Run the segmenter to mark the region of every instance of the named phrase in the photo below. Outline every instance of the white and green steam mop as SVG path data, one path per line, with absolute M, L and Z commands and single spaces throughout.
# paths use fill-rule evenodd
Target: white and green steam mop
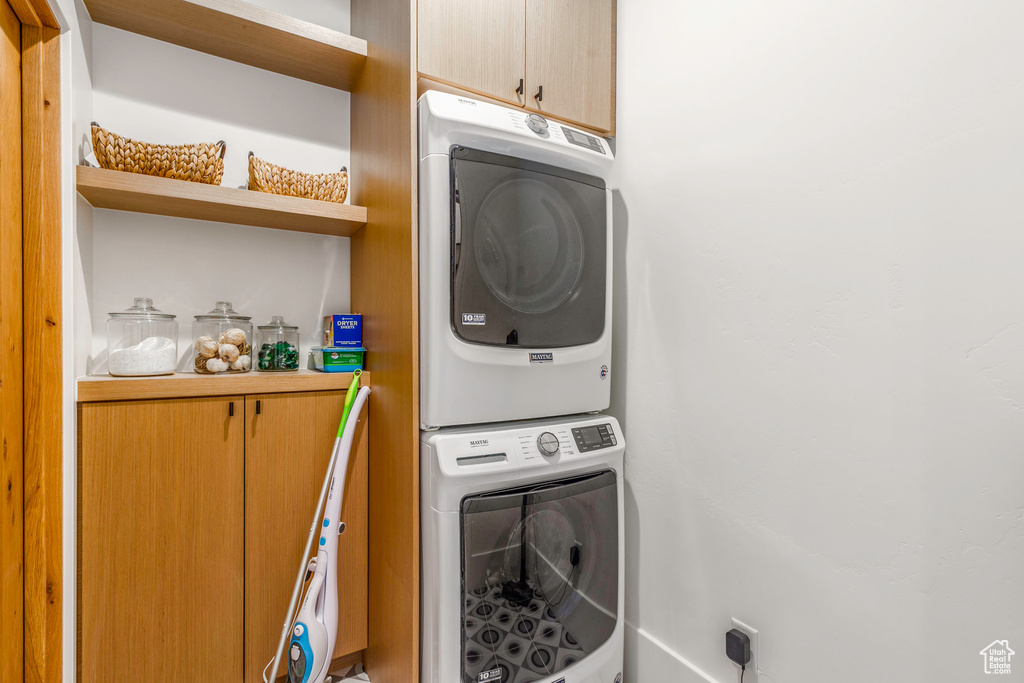
M 325 683 L 338 634 L 337 543 L 341 527 L 340 518 L 345 481 L 352 444 L 359 415 L 370 391 L 369 387 L 359 388 L 359 371 L 357 371 L 347 392 L 343 413 L 324 482 L 316 508 L 279 642 L 273 661 L 264 670 L 263 683 L 274 683 L 285 647 L 289 639 L 287 672 L 290 683 Z M 319 546 L 316 557 L 307 562 L 314 538 L 319 534 Z M 294 612 L 308 575 L 308 585 L 297 616 Z M 321 525 L 320 512 L 327 500 Z

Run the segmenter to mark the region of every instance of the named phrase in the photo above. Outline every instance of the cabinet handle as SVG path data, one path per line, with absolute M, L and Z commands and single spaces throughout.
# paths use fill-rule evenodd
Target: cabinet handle
M 233 402 L 229 402 L 229 417 L 233 417 L 234 415 L 234 402 L 232 401 Z
M 519 82 L 519 86 L 515 90 L 516 93 L 521 97 L 524 93 L 524 79 L 521 78 Z
M 543 85 L 539 86 L 537 94 L 535 95 L 535 99 L 539 102 L 543 100 Z
M 261 401 L 257 399 L 255 407 L 255 414 L 260 416 L 261 412 Z

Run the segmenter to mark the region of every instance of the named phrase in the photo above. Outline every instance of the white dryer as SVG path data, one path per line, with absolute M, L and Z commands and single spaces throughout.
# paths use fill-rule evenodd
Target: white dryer
M 611 683 L 621 680 L 623 656 L 623 439 L 616 419 L 602 414 L 519 423 L 439 430 L 421 435 L 422 683 Z
M 510 109 L 431 90 L 419 99 L 420 422 L 423 429 L 599 411 L 609 407 L 611 360 L 611 194 L 605 183 L 614 158 L 605 140 L 517 109 Z

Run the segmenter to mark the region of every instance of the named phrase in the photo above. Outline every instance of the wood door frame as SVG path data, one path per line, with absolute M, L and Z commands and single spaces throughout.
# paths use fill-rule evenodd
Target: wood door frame
M 22 405 L 20 444 L 11 476 L 4 487 L 11 496 L 4 500 L 23 536 L 21 561 L 16 582 L 4 583 L 3 601 L 17 602 L 19 596 L 5 593 L 13 586 L 21 587 L 21 625 L 15 623 L 12 630 L 22 637 L 6 640 L 0 654 L 22 661 L 5 673 L 26 683 L 59 683 L 62 677 L 63 617 L 63 512 L 62 505 L 63 449 L 62 333 L 62 188 L 59 23 L 46 0 L 6 0 L 21 23 L 21 163 L 22 227 L 20 263 L 15 255 L 7 265 L 21 269 L 22 346 L 34 351 L 23 355 L 20 377 Z M 40 358 L 56 359 L 51 363 L 38 362 Z

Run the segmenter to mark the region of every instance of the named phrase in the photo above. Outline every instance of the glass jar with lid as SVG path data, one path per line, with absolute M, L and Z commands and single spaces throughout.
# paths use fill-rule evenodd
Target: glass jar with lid
M 243 316 L 233 310 L 231 302 L 225 301 L 218 301 L 213 309 L 206 314 L 196 315 L 193 325 L 194 342 L 193 347 L 194 370 L 199 374 L 241 373 L 251 371 L 252 363 L 251 358 L 253 327 L 250 316 Z
M 299 369 L 299 327 L 287 324 L 282 316 L 273 316 L 270 322 L 264 325 L 258 326 L 257 346 L 258 350 L 257 369 L 261 371 L 294 371 Z
M 133 306 L 123 311 L 110 313 L 107 325 L 108 353 L 107 363 L 109 374 L 117 376 L 138 376 L 171 374 L 175 371 L 177 363 L 177 324 L 175 315 L 162 312 L 154 307 L 152 299 L 140 297 L 134 299 Z

